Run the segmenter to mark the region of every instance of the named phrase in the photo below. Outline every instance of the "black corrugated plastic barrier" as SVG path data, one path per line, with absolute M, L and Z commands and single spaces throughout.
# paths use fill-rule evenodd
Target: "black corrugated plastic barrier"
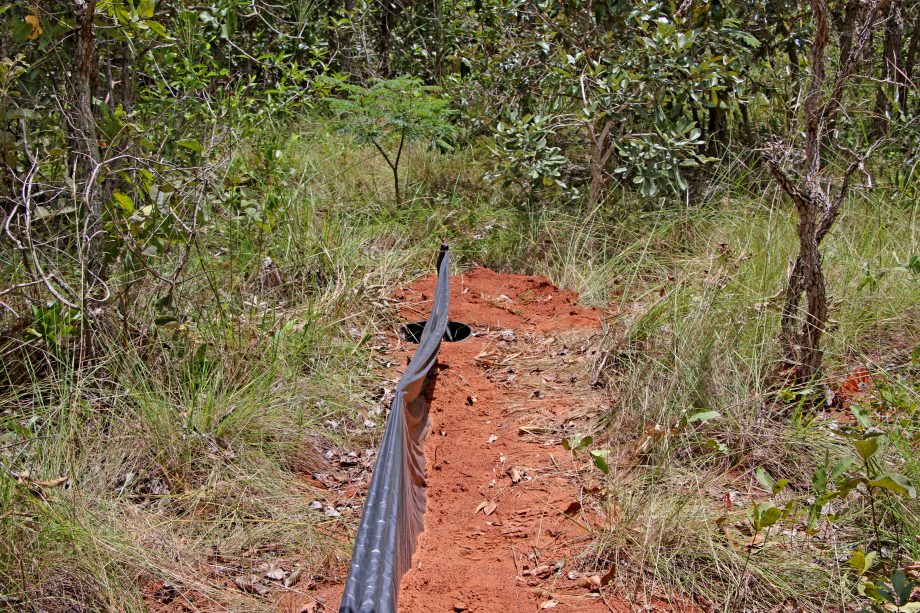
M 446 245 L 442 245 L 438 263 L 438 278 L 432 309 L 416 351 L 398 384 L 379 451 L 356 540 L 339 613 L 396 613 L 400 578 L 408 570 L 422 524 L 426 501 L 425 494 L 424 458 L 422 445 L 428 426 L 429 392 L 441 342 L 448 324 L 449 288 L 449 258 Z

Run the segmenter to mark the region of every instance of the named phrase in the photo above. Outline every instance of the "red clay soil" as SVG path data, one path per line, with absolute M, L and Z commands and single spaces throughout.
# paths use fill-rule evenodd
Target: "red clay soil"
M 496 612 L 537 610 L 541 606 L 559 610 L 608 611 L 598 595 L 577 586 L 581 575 L 572 568 L 572 558 L 589 544 L 591 536 L 577 510 L 566 516 L 563 512 L 580 498 L 577 486 L 567 478 L 572 468 L 570 454 L 557 445 L 547 446 L 521 435 L 521 430 L 555 394 L 552 384 L 535 387 L 518 381 L 517 366 L 501 363 L 530 346 L 541 346 L 541 353 L 551 352 L 556 341 L 541 345 L 539 341 L 562 331 L 580 330 L 589 334 L 599 329 L 601 313 L 577 306 L 577 295 L 559 291 L 547 278 L 500 275 L 482 268 L 452 280 L 451 318 L 471 324 L 479 335 L 464 342 L 442 344 L 440 359 L 444 366 L 439 374 L 431 407 L 431 429 L 424 447 L 428 472 L 428 505 L 424 527 L 411 569 L 403 579 L 400 594 L 400 610 L 407 612 L 438 611 Z M 405 317 L 423 316 L 436 280 L 428 278 L 412 286 L 403 296 Z M 509 409 L 533 404 L 533 415 L 527 409 L 510 414 Z M 516 375 L 508 386 L 504 384 L 508 375 Z
M 603 405 L 602 392 L 592 388 L 585 357 L 600 329 L 602 312 L 578 306 L 577 295 L 560 290 L 544 277 L 499 274 L 482 267 L 451 279 L 451 319 L 472 325 L 476 335 L 462 342 L 442 344 L 439 360 L 441 364 L 430 410 L 431 426 L 425 444 L 428 483 L 426 520 L 411 569 L 401 581 L 400 610 L 409 613 L 452 611 L 487 612 L 540 611 L 630 611 L 629 604 L 611 594 L 609 586 L 594 592 L 584 569 L 594 561 L 585 553 L 591 542 L 591 530 L 606 521 L 588 492 L 599 492 L 596 475 L 583 458 L 577 463 L 559 444 L 564 432 L 584 432 Z M 403 317 L 407 322 L 427 318 L 436 280 L 432 275 L 397 293 Z M 339 584 L 322 589 L 327 611 L 335 610 L 343 587 Z M 393 351 L 401 365 L 415 348 L 402 343 Z

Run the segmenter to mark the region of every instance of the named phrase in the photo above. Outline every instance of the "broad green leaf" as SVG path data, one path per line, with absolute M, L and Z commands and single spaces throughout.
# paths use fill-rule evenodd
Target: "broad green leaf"
M 139 0 L 137 7 L 138 16 L 143 19 L 149 19 L 153 17 L 156 1 L 157 0 Z
M 757 49 L 760 45 L 760 41 L 756 37 L 746 32 L 740 31 L 736 33 L 742 39 L 751 47 Z
M 609 466 L 607 463 L 606 459 L 609 454 L 609 449 L 594 449 L 589 452 L 593 460 L 595 466 L 605 474 L 609 474 Z
M 771 526 L 777 522 L 781 516 L 782 512 L 780 508 L 775 505 L 771 502 L 766 502 L 762 503 L 755 503 L 750 514 L 751 521 L 755 531 L 759 531 L 763 529 Z
M 775 480 L 772 477 L 763 467 L 758 467 L 755 472 L 755 475 L 758 481 L 763 487 L 766 490 L 772 492 L 774 487 L 776 484 Z
M 719 412 L 712 410 L 707 410 L 705 411 L 701 411 L 693 414 L 688 417 L 687 423 L 694 423 L 698 422 L 703 423 L 715 419 L 722 417 Z
M 190 140 L 180 140 L 175 143 L 181 147 L 187 149 L 200 153 L 202 151 L 202 147 L 200 143 L 196 141 Z
M 908 478 L 902 475 L 895 473 L 887 473 L 875 479 L 868 481 L 868 486 L 882 488 L 913 499 L 917 496 L 916 489 Z
M 861 575 L 870 570 L 877 556 L 877 552 L 864 553 L 860 547 L 854 551 L 848 562 L 850 566 L 856 570 Z
M 826 468 L 822 466 L 817 469 L 813 475 L 812 482 L 813 487 L 816 493 L 821 494 L 825 492 L 827 487 L 827 479 Z
M 781 509 L 774 505 L 770 504 L 763 512 L 761 518 L 761 523 L 762 527 L 769 527 L 775 524 L 781 516 Z
M 853 444 L 860 458 L 867 461 L 873 457 L 878 451 L 880 447 L 880 442 L 881 436 L 874 436 L 866 439 L 854 440 Z
M 854 461 L 853 458 L 847 457 L 848 458 L 843 458 L 839 461 L 835 465 L 832 470 L 830 476 L 830 481 L 836 482 L 839 477 L 844 474 L 844 473 Z
M 38 119 L 42 116 L 37 112 L 31 109 L 21 108 L 13 108 L 6 111 L 6 119 L 11 121 L 20 119 L 33 120 Z
M 113 198 L 122 209 L 129 214 L 135 212 L 135 206 L 132 199 L 124 193 L 116 190 L 113 194 Z
M 865 428 L 870 428 L 872 425 L 870 414 L 868 410 L 859 406 L 860 405 L 855 405 L 851 405 L 850 410 L 859 424 Z
M 905 574 L 902 569 L 896 569 L 891 575 L 891 583 L 895 593 L 898 597 L 898 602 L 903 603 L 910 599 L 910 594 L 913 586 L 908 582 Z

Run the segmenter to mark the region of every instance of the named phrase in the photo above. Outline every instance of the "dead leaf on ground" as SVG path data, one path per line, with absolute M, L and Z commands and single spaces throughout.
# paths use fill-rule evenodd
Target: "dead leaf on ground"
M 558 601 L 553 599 L 549 599 L 540 604 L 540 610 L 550 609 L 556 607 L 559 603 Z
M 615 570 L 613 566 L 609 571 L 603 575 L 596 574 L 588 576 L 581 577 L 578 583 L 579 586 L 586 588 L 592 591 L 600 591 L 601 587 L 605 586 L 615 577 Z
M 522 475 L 521 477 L 521 472 L 517 467 L 512 467 L 508 472 L 512 482 L 515 484 L 521 481 Z
M 302 569 L 298 568 L 291 573 L 288 577 L 284 579 L 283 584 L 286 587 L 291 587 L 296 585 L 302 574 Z
M 487 444 L 489 444 L 493 443 L 498 440 L 498 437 L 496 435 L 492 434 L 493 435 L 490 435 L 487 441 Z
M 326 609 L 325 610 L 324 604 L 318 601 L 314 600 L 304 605 L 299 609 L 298 608 L 297 613 L 324 613 Z
M 549 434 L 554 432 L 555 428 L 533 425 L 528 425 L 526 426 L 521 426 L 519 429 L 519 435 L 532 435 Z
M 580 579 L 578 585 L 581 587 L 588 589 L 592 591 L 599 591 L 601 587 L 602 583 L 601 577 L 596 574 L 589 576 L 585 576 Z
M 612 566 L 601 578 L 601 585 L 606 586 L 615 576 L 616 572 L 616 567 Z
M 285 570 L 280 568 L 274 568 L 265 573 L 265 578 L 275 581 L 280 581 L 286 578 L 288 574 Z
M 44 481 L 36 481 L 32 483 L 39 487 L 44 487 L 51 488 L 60 486 L 67 483 L 69 479 L 68 477 L 60 477 L 55 479 Z
M 751 538 L 747 540 L 745 544 L 747 548 L 752 548 L 761 546 L 765 542 L 765 538 L 763 533 L 757 531 Z
M 477 506 L 474 512 L 474 515 L 478 514 L 481 510 L 485 516 L 493 514 L 497 507 L 497 502 L 492 500 L 482 500 Z

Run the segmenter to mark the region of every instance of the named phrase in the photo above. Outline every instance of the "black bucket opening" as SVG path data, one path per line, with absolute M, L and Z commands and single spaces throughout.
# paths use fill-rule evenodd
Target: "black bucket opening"
M 449 321 L 444 335 L 443 340 L 447 342 L 456 342 L 464 340 L 468 338 L 472 335 L 472 330 L 469 325 L 461 322 Z M 417 344 L 420 342 L 427 321 L 420 321 L 405 324 L 400 327 L 400 335 L 405 341 Z

